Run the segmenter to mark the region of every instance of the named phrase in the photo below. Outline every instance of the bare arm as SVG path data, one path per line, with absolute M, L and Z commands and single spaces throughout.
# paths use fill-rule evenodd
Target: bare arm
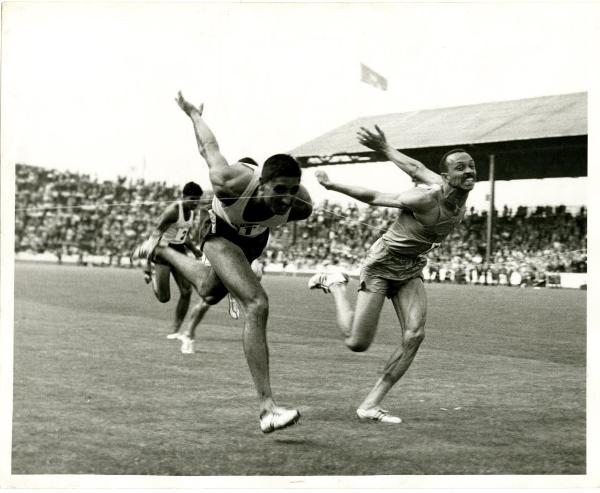
M 441 176 L 430 170 L 422 163 L 404 154 L 397 150 L 389 144 L 382 130 L 375 124 L 376 133 L 369 130 L 364 127 L 357 133 L 358 141 L 363 145 L 377 152 L 384 154 L 386 158 L 406 173 L 415 181 L 427 184 L 441 184 L 442 180 Z
M 212 131 L 202 118 L 203 106 L 201 103 L 197 108 L 185 99 L 180 91 L 177 96 L 176 101 L 179 106 L 189 117 L 192 121 L 199 152 L 206 162 L 209 169 L 209 177 L 215 193 L 219 198 L 231 198 L 236 196 L 236 191 L 239 195 L 239 188 L 244 188 L 247 183 L 247 178 L 243 168 L 236 166 L 230 166 L 225 157 L 221 154 L 217 140 Z
M 419 188 L 414 188 L 401 193 L 385 193 L 362 187 L 337 183 L 331 181 L 325 172 L 318 170 L 315 174 L 320 184 L 327 189 L 342 193 L 370 205 L 399 208 L 405 208 L 420 214 L 427 214 L 431 210 L 433 203 L 431 194 L 427 191 Z
M 173 224 L 177 221 L 178 217 L 178 212 L 176 204 L 170 204 L 165 210 L 160 217 L 157 225 L 150 235 L 150 241 L 153 249 L 156 245 L 158 245 L 163 235 L 167 230 L 171 224 Z

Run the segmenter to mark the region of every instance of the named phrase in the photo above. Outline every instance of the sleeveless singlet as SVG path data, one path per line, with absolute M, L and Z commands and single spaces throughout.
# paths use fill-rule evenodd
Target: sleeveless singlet
M 382 237 L 383 241 L 390 251 L 403 255 L 418 256 L 426 253 L 433 248 L 438 246 L 447 235 L 460 223 L 464 216 L 466 208 L 463 206 L 454 214 L 449 214 L 442 208 L 438 198 L 439 217 L 435 224 L 429 225 L 425 225 L 418 221 L 412 212 L 402 208 L 398 217 Z M 433 190 L 433 186 L 428 188 Z
M 190 210 L 190 217 L 186 220 L 184 216 L 182 201 L 177 201 L 179 214 L 177 221 L 169 226 L 169 227 L 163 234 L 161 240 L 161 244 L 165 245 L 168 244 L 183 244 L 187 237 L 189 231 L 193 224 L 194 212 Z
M 243 218 L 244 212 L 249 202 L 259 185 L 259 181 L 262 169 L 251 166 L 247 167 L 253 171 L 253 176 L 245 189 L 237 200 L 231 204 L 226 205 L 215 195 L 212 202 L 212 212 L 224 221 L 240 235 L 246 237 L 255 237 L 260 235 L 269 229 L 288 222 L 289 213 L 291 209 L 282 215 L 275 215 L 262 221 L 250 222 Z

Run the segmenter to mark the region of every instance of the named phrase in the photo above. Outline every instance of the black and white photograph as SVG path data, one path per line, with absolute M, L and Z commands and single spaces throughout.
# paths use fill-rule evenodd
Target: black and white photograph
M 600 406 L 597 321 L 591 260 L 588 264 L 588 211 L 594 212 L 598 130 L 600 2 L 103 2 L 5 1 L 1 13 L 1 176 L 0 487 L 21 489 L 214 488 L 257 489 L 600 488 L 598 422 Z M 598 239 L 590 226 L 590 251 Z

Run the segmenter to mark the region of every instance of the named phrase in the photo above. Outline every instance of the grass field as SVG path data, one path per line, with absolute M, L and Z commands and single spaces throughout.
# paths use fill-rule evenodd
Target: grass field
M 389 425 L 358 422 L 354 409 L 375 381 L 397 338 L 397 325 L 391 305 L 385 307 L 376 341 L 367 353 L 352 353 L 342 346 L 335 328 L 332 297 L 306 289 L 306 278 L 266 276 L 264 283 L 271 299 L 269 336 L 273 390 L 280 404 L 298 406 L 304 415 L 297 426 L 266 436 L 259 431 L 256 399 L 241 345 L 242 322 L 230 320 L 224 303 L 213 308 L 197 335 L 197 354 L 181 355 L 178 342 L 165 340 L 175 303 L 160 305 L 138 271 L 46 265 L 17 264 L 15 274 L 14 388 L 12 474 L 223 475 L 585 474 L 586 334 L 585 291 L 428 285 L 429 311 L 425 340 L 410 370 L 385 401 L 385 407 L 404 417 L 403 425 Z

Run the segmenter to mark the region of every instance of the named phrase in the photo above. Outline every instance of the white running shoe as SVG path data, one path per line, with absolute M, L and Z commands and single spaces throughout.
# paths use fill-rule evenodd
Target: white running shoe
M 308 284 L 308 289 L 322 289 L 326 293 L 330 293 L 330 287 L 334 284 L 347 284 L 349 280 L 349 276 L 343 272 L 327 273 L 323 272 L 319 272 L 314 275 L 309 279 Z
M 299 410 L 282 408 L 283 407 L 278 407 L 270 411 L 263 412 L 260 416 L 260 428 L 263 433 L 270 433 L 277 430 L 286 428 L 293 425 L 298 422 L 301 416 Z
M 390 423 L 397 424 L 402 423 L 402 419 L 399 417 L 391 415 L 388 411 L 378 408 L 364 409 L 358 408 L 356 411 L 358 417 L 362 420 L 370 420 L 377 421 L 385 423 Z
M 180 341 L 182 334 L 178 332 L 177 332 L 172 332 L 167 335 L 166 338 L 172 340 L 179 339 Z
M 194 339 L 191 339 L 188 335 L 184 334 L 182 334 L 179 338 L 182 344 L 181 347 L 181 352 L 184 354 L 193 354 L 195 353 L 194 346 Z
M 229 304 L 229 314 L 232 318 L 236 320 L 239 319 L 240 315 L 240 310 L 239 305 L 236 299 L 230 294 L 228 294 Z

